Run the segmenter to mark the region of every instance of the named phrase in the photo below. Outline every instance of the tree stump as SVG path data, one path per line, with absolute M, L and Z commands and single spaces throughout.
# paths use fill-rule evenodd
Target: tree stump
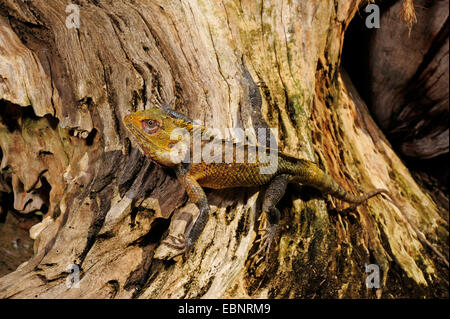
M 448 216 L 415 181 L 371 117 L 365 104 L 340 65 L 345 29 L 366 1 L 138 1 L 75 1 L 69 8 L 66 1 L 23 1 L 1 0 L 0 6 L 0 135 L 2 182 L 13 195 L 13 209 L 24 214 L 44 213 L 42 221 L 31 228 L 30 234 L 34 240 L 34 256 L 0 279 L 0 298 L 343 298 L 448 297 L 448 269 L 418 237 L 417 228 L 439 251 L 448 253 Z M 383 197 L 375 198 L 348 215 L 332 213 L 322 195 L 307 187 L 290 187 L 279 207 L 283 214 L 281 226 L 268 262 L 257 264 L 249 257 L 256 249 L 257 226 L 264 189 L 235 189 L 207 192 L 211 208 L 211 216 L 189 259 L 165 259 L 160 243 L 169 232 L 186 228 L 186 215 L 195 216 L 196 210 L 171 172 L 155 165 L 134 147 L 122 121 L 125 114 L 148 107 L 155 99 L 174 102 L 175 109 L 206 125 L 225 131 L 229 128 L 273 127 L 278 129 L 278 144 L 281 151 L 316 162 L 350 192 L 380 188 L 388 188 L 398 206 Z M 367 288 L 368 265 L 375 265 L 381 271 L 379 288 Z M 79 285 L 70 284 L 75 274 L 79 275 Z M 340 207 L 345 205 L 334 200 L 333 205 Z

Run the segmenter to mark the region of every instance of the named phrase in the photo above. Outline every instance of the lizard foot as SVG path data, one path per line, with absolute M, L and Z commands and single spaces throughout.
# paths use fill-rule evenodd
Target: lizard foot
M 179 250 L 184 250 L 186 245 L 186 239 L 184 234 L 180 234 L 176 236 L 172 235 L 169 234 L 166 239 L 163 240 L 162 243 L 163 244 L 171 248 L 173 248 Z
M 255 253 L 250 257 L 253 258 L 260 254 L 262 254 L 262 255 L 256 262 L 256 264 L 258 264 L 264 259 L 268 262 L 269 252 L 270 254 L 270 249 L 274 240 L 277 229 L 277 224 L 272 224 L 274 225 L 267 225 L 262 229 L 260 230 L 261 234 L 261 236 L 257 241 L 256 239 L 255 243 L 260 243 L 259 248 L 256 253 Z
M 179 250 L 179 252 L 172 257 L 175 257 L 183 254 L 183 260 L 187 260 L 189 258 L 193 245 L 190 239 L 186 239 L 185 235 L 183 234 L 179 234 L 178 236 L 168 235 L 168 237 L 161 243 L 171 248 L 173 248 Z

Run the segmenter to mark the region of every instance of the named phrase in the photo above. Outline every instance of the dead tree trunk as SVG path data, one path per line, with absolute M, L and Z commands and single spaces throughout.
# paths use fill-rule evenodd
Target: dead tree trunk
M 418 186 L 372 119 L 349 78 L 339 66 L 346 27 L 365 1 L 157 1 L 74 1 L 74 5 L 67 7 L 67 1 L 28 1 L 0 0 L 0 136 L 2 180 L 14 196 L 13 209 L 23 213 L 33 213 L 46 207 L 45 217 L 29 231 L 35 240 L 33 257 L 0 280 L 0 298 L 130 298 L 261 297 L 284 298 L 341 297 L 423 297 L 448 296 L 448 270 L 420 239 L 414 229 L 418 228 L 439 251 L 448 251 L 448 213 L 440 211 L 429 195 Z M 171 174 L 150 162 L 131 143 L 122 122 L 123 115 L 142 109 L 154 100 L 175 101 L 176 109 L 208 126 L 218 128 L 271 126 L 279 129 L 278 146 L 285 152 L 317 162 L 348 190 L 354 193 L 375 188 L 388 188 L 399 207 L 382 197 L 371 200 L 349 216 L 331 213 L 320 194 L 306 187 L 291 187 L 279 207 L 283 214 L 281 228 L 269 261 L 256 265 L 249 255 L 254 251 L 258 216 L 263 193 L 260 189 L 208 191 L 212 214 L 189 260 L 161 260 L 160 242 L 168 233 L 184 227 L 183 212 L 195 212 L 184 191 Z M 366 264 L 376 264 L 381 270 L 380 289 L 366 288 Z M 79 288 L 66 284 L 70 276 L 66 269 L 79 269 Z

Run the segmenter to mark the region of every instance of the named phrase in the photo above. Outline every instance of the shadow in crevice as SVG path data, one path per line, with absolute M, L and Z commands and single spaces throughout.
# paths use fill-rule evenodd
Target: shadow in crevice
M 374 45 L 374 37 L 377 32 L 387 32 L 386 27 L 393 28 L 397 26 L 389 26 L 381 25 L 380 29 L 370 29 L 366 27 L 365 23 L 368 13 L 364 12 L 364 5 L 350 23 L 345 33 L 344 42 L 342 53 L 342 66 L 347 72 L 359 94 L 372 112 L 375 105 L 371 105 L 375 97 L 371 89 L 372 84 L 370 75 L 371 63 L 377 49 Z M 410 157 L 405 155 L 401 148 L 403 144 L 412 138 L 407 131 L 410 130 L 415 122 L 407 122 L 413 120 L 409 119 L 402 121 L 390 118 L 391 123 L 380 123 L 374 116 L 374 119 L 381 128 L 385 127 L 384 132 L 397 154 L 406 165 L 418 182 L 433 194 L 441 192 L 448 195 L 449 179 L 448 153 L 442 154 L 429 159 L 422 159 Z M 379 7 L 381 16 L 389 10 L 398 1 L 388 0 L 386 1 L 377 1 L 376 3 Z M 415 103 L 422 103 L 425 96 L 419 96 L 413 97 L 403 96 L 404 99 L 413 101 Z M 442 118 L 427 118 L 428 121 L 441 125 Z M 391 126 L 400 127 L 404 126 L 405 131 L 393 130 Z M 416 94 L 426 94 L 418 90 L 411 90 Z M 428 134 L 425 130 L 418 134 Z M 388 32 L 396 32 L 392 28 Z M 424 56 L 424 60 L 430 60 Z M 443 206 L 447 206 L 443 201 Z M 430 115 L 428 112 L 423 114 Z

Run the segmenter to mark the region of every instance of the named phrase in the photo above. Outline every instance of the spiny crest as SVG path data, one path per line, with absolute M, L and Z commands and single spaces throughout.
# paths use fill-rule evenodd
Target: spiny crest
M 182 119 L 174 119 L 176 125 L 187 129 L 188 131 L 192 131 L 194 127 L 193 124 Z

